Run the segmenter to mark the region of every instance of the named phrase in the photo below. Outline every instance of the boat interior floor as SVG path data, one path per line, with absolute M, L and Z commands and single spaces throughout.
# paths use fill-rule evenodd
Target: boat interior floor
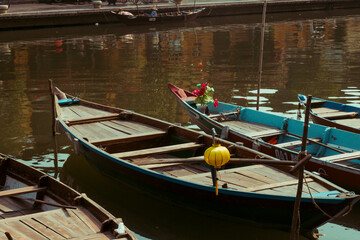
M 12 238 L 29 240 L 34 239 L 71 239 L 79 237 L 82 239 L 109 239 L 113 238 L 110 233 L 101 233 L 101 223 L 97 221 L 89 214 L 87 214 L 87 210 L 80 207 L 76 209 L 58 209 L 40 212 L 33 210 L 16 210 L 17 216 L 13 215 L 0 220 L 0 231 L 9 233 Z M 8 238 L 4 235 L 0 235 L 0 239 L 8 240 Z M 1 214 L 3 218 L 6 213 Z M 1 199 L 3 204 L 4 200 L 5 199 Z

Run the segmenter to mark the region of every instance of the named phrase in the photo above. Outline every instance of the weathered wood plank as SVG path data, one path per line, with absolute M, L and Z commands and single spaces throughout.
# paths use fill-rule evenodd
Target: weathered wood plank
M 104 121 L 114 120 L 120 117 L 118 113 L 110 113 L 108 114 L 95 116 L 72 119 L 67 120 L 68 127 L 76 124 L 81 124 L 97 122 Z
M 334 162 L 338 162 L 360 158 L 360 151 L 356 151 L 356 152 L 347 153 L 343 154 L 339 154 L 325 157 L 320 157 L 321 160 Z
M 350 126 L 354 128 L 360 128 L 360 119 L 358 118 L 351 119 L 351 118 L 349 119 L 340 119 L 334 120 L 336 123 Z
M 68 212 L 72 217 L 74 219 L 78 220 L 78 222 L 82 222 L 88 228 L 93 232 L 95 233 L 100 232 L 101 227 L 101 223 L 91 214 L 85 209 L 83 208 L 76 210 L 69 210 Z
M 243 167 L 234 168 L 230 169 L 222 170 L 218 171 L 219 173 L 219 174 L 223 175 L 227 173 L 236 172 L 242 172 L 240 171 L 245 170 L 262 169 L 267 167 L 263 165 L 258 164 L 260 165 L 255 165 Z M 211 177 L 211 173 L 209 172 L 204 172 L 206 173 L 202 173 L 196 174 L 192 176 L 179 177 L 179 179 L 186 180 L 194 179 L 196 178 Z
M 357 116 L 359 114 L 356 112 L 345 112 L 341 111 L 339 112 L 325 113 L 317 114 L 320 116 L 324 118 L 330 119 L 334 119 L 349 118 L 353 118 Z
M 246 190 L 251 192 L 255 192 L 260 191 L 265 189 L 269 189 L 282 187 L 291 185 L 295 185 L 298 184 L 298 180 L 296 179 L 289 181 L 279 182 L 271 184 L 265 184 L 260 186 L 247 188 Z M 315 181 L 312 178 L 306 178 L 307 182 Z
M 288 142 L 276 144 L 277 147 L 286 148 L 292 148 L 301 146 L 302 142 L 302 140 L 298 140 L 294 141 Z M 322 140 L 319 138 L 311 138 L 309 139 L 316 142 L 320 142 Z M 309 141 L 306 143 L 309 144 Z
M 277 182 L 277 181 L 261 174 L 256 173 L 252 171 L 249 171 L 245 170 L 240 172 L 236 173 L 239 174 L 249 177 L 250 178 L 251 178 L 261 181 L 261 182 L 269 184 Z
M 319 107 L 317 108 L 313 108 L 311 109 L 313 113 L 319 114 L 326 113 L 332 113 L 339 112 L 339 110 L 329 108 L 325 107 Z
M 264 184 L 264 182 L 251 178 L 250 178 L 247 176 L 239 174 L 235 172 L 231 173 L 223 174 L 221 172 L 219 175 L 219 179 L 220 179 L 225 182 L 240 186 L 246 188 L 258 186 Z
M 289 180 L 296 179 L 294 176 L 288 173 L 284 172 L 280 172 L 276 169 L 270 166 L 265 167 L 267 168 L 259 168 L 249 169 L 250 171 L 263 175 L 276 181 L 276 182 L 280 182 L 285 180 Z
M 143 134 L 139 134 L 127 135 L 123 137 L 119 138 L 120 137 L 114 138 L 110 138 L 100 139 L 95 141 L 91 141 L 92 144 L 97 145 L 107 145 L 121 143 L 149 139 L 161 137 L 166 135 L 166 132 L 162 131 L 158 131 L 156 132 L 152 132 Z
M 13 196 L 16 195 L 29 193 L 36 192 L 44 191 L 46 188 L 47 187 L 43 187 L 29 186 L 30 187 L 26 187 L 13 189 L 2 191 L 0 191 L 0 198 L 3 197 Z
M 48 238 L 34 229 L 31 228 L 23 222 L 21 221 L 13 221 L 11 222 L 7 222 L 7 225 L 12 228 L 15 229 L 23 234 L 24 234 L 31 239 L 41 240 L 50 239 Z M 60 239 L 65 239 L 63 238 L 57 238 Z
M 129 134 L 140 133 L 144 133 L 153 131 L 160 130 L 160 129 L 149 125 L 138 122 L 133 121 L 121 120 L 111 120 L 113 121 L 103 122 L 103 123 L 113 128 L 118 130 Z
M 0 231 L 4 233 L 7 232 L 9 232 L 10 233 L 12 238 L 16 240 L 18 239 L 25 240 L 34 240 L 33 238 L 26 236 L 26 234 L 25 233 L 21 233 L 19 230 L 6 224 L 7 223 L 0 223 Z M 5 234 L 4 235 L 5 237 Z
M 179 144 L 167 146 L 153 148 L 140 150 L 125 152 L 112 154 L 112 156 L 116 157 L 117 158 L 127 158 L 145 156 L 149 155 L 160 154 L 178 151 L 194 149 L 205 146 L 203 144 L 193 143 L 182 143 L 184 144 Z
M 284 134 L 285 132 L 284 130 L 276 129 L 268 129 L 270 130 L 266 130 L 258 132 L 251 134 L 249 135 L 254 138 L 258 138 L 272 136 Z
M 67 239 L 63 236 L 62 236 L 55 232 L 51 229 L 37 221 L 36 218 L 25 218 L 20 220 L 22 223 L 26 224 L 29 228 L 33 229 L 38 232 L 46 236 L 50 239 L 58 240 L 63 239 Z

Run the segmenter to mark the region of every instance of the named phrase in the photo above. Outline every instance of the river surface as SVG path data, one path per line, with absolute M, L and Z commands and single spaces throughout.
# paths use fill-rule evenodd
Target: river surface
M 261 27 L 261 15 L 228 17 L 199 19 L 194 23 L 166 26 L 128 28 L 120 24 L 13 31 L 0 32 L 0 150 L 48 173 L 91 197 L 115 215 L 124 219 L 125 223 L 141 239 L 289 239 L 289 233 L 223 220 L 208 219 L 205 215 L 160 201 L 142 192 L 105 177 L 82 157 L 75 154 L 73 147 L 64 135 L 56 135 L 56 145 L 51 133 L 51 107 L 49 101 L 48 80 L 52 79 L 55 85 L 64 91 L 85 99 L 138 112 L 171 122 L 193 127 L 185 113 L 179 106 L 167 87 L 169 82 L 192 91 L 198 83 L 209 82 L 215 89 L 214 97 L 222 101 L 252 107 L 256 107 L 256 92 L 258 79 Z M 297 93 L 358 105 L 360 101 L 360 16 L 354 11 L 337 12 L 321 12 L 268 15 L 265 33 L 260 105 L 262 110 L 270 111 L 296 118 L 298 114 Z M 360 207 L 358 202 L 351 213 L 319 228 L 320 239 L 333 240 L 360 239 Z M 55 148 L 58 153 L 58 164 L 54 164 Z

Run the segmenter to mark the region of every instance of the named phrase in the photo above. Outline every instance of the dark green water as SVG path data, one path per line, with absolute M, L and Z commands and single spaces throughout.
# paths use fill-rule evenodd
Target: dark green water
M 82 192 L 86 193 L 118 217 L 122 217 L 126 225 L 142 238 L 155 239 L 288 239 L 288 233 L 217 219 L 209 219 L 204 215 L 166 203 L 161 202 L 150 196 L 103 176 L 81 156 L 77 156 L 65 135 L 56 136 L 58 150 L 58 166 L 54 167 L 54 143 L 51 133 L 51 110 L 49 100 L 48 79 L 53 79 L 54 83 L 64 91 L 88 100 L 132 110 L 164 120 L 189 125 L 189 118 L 177 104 L 167 87 L 169 82 L 193 91 L 197 83 L 208 81 L 215 89 L 215 97 L 222 101 L 255 107 L 258 72 L 261 16 L 245 16 L 204 19 L 185 25 L 148 28 L 129 28 L 122 25 L 107 25 L 19 31 L 0 32 L 0 151 L 14 156 L 58 178 Z M 268 16 L 265 35 L 261 104 L 261 109 L 297 117 L 297 93 L 310 94 L 317 97 L 355 104 L 360 102 L 360 16 L 352 12 L 319 12 Z M 356 206 L 350 214 L 320 228 L 320 233 L 326 234 L 319 239 L 356 239 L 360 237 L 360 207 Z

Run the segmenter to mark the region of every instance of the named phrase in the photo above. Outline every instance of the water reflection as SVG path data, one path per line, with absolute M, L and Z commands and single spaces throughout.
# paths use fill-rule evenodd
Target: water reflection
M 261 15 L 200 19 L 190 25 L 130 28 L 119 25 L 76 27 L 0 32 L 0 151 L 12 155 L 56 177 L 53 137 L 51 133 L 51 108 L 49 103 L 48 82 L 50 78 L 64 91 L 88 100 L 135 111 L 171 122 L 189 125 L 189 119 L 166 88 L 169 82 L 193 91 L 197 83 L 209 81 L 215 89 L 215 99 L 255 108 L 257 83 Z M 265 35 L 262 83 L 261 109 L 297 118 L 297 93 L 307 94 L 326 99 L 334 99 L 339 102 L 359 104 L 360 100 L 359 87 L 360 63 L 359 56 L 360 18 L 356 9 L 346 11 L 268 15 Z M 167 224 L 165 220 L 150 227 L 145 226 L 161 208 L 158 203 L 157 211 L 142 209 L 147 214 L 144 222 L 137 228 L 136 221 L 142 221 L 138 211 L 137 219 L 130 223 L 144 235 L 160 238 L 156 225 Z M 58 168 L 62 167 L 72 153 L 72 148 L 64 136 L 57 136 L 58 148 Z M 110 207 L 113 198 L 99 189 L 93 194 Z M 175 226 L 167 226 L 169 236 L 179 236 Z M 76 177 L 84 173 L 79 167 L 77 172 L 71 174 L 73 181 L 82 181 Z M 132 193 L 130 199 L 143 196 Z M 192 233 L 188 227 L 184 226 L 186 234 Z M 84 183 L 81 188 L 91 192 Z M 120 187 L 119 192 L 128 191 Z M 173 214 L 179 214 L 174 207 Z M 129 216 L 134 213 L 123 213 Z

